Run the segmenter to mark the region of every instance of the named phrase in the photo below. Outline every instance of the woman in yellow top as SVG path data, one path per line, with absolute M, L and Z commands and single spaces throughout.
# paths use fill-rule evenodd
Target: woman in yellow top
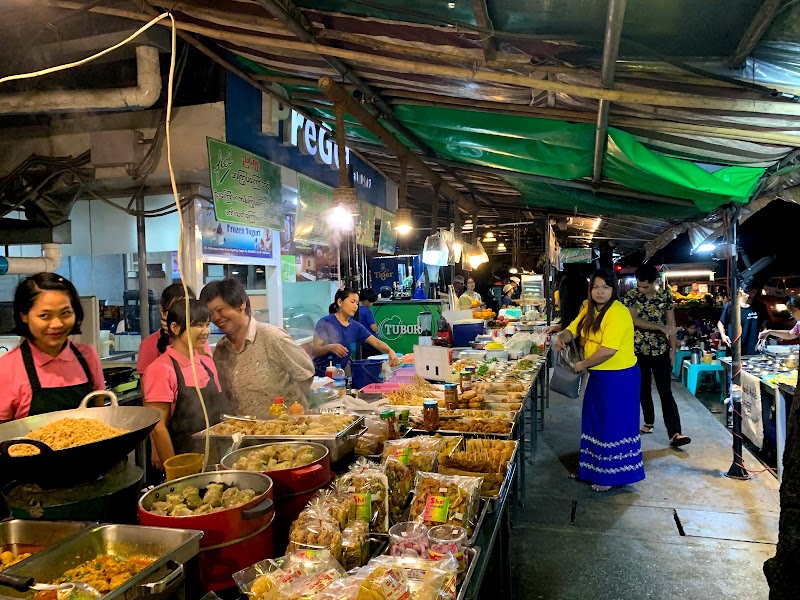
M 582 411 L 582 429 L 578 479 L 592 483 L 592 490 L 603 492 L 612 488 L 640 481 L 645 478 L 639 430 L 639 403 L 640 373 L 634 351 L 634 328 L 630 312 L 619 300 L 614 274 L 609 269 L 595 271 L 590 280 L 588 300 L 575 320 L 555 338 L 554 347 L 561 351 L 572 339 L 577 339 L 582 347 L 584 359 L 576 364 L 576 371 L 591 370 L 584 397 Z

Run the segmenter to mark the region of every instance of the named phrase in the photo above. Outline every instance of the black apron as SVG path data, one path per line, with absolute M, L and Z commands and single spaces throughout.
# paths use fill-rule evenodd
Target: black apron
M 170 419 L 168 427 L 175 455 L 195 451 L 191 435 L 205 429 L 205 421 L 202 407 L 194 386 L 187 386 L 180 365 L 174 358 L 170 357 L 177 375 L 178 389 L 175 408 Z M 209 367 L 200 360 L 200 363 L 209 375 L 209 381 L 205 387 L 201 389 L 209 420 L 210 426 L 220 422 L 222 414 L 232 414 L 232 408 L 225 393 L 218 391 L 213 373 Z
M 21 350 L 23 361 L 32 391 L 32 397 L 28 416 L 32 416 L 62 410 L 69 410 L 78 408 L 84 397 L 95 390 L 92 374 L 85 359 L 72 342 L 68 342 L 69 346 L 83 369 L 87 379 L 86 383 L 70 386 L 63 386 L 52 388 L 42 388 L 35 366 L 29 343 L 26 339 L 21 345 Z

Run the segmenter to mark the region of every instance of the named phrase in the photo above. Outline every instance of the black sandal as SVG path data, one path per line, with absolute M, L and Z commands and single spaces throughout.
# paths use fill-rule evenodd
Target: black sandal
M 674 434 L 670 440 L 670 447 L 677 448 L 691 443 L 691 438 L 684 436 L 680 434 Z
M 654 425 L 650 424 L 645 424 L 641 427 L 640 432 L 640 434 L 652 434 L 654 429 Z

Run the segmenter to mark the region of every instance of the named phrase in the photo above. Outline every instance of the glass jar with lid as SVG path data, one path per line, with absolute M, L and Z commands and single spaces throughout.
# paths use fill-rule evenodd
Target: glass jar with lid
M 423 400 L 423 424 L 424 428 L 427 432 L 432 433 L 438 430 L 440 425 L 439 411 L 438 402 L 435 400 Z

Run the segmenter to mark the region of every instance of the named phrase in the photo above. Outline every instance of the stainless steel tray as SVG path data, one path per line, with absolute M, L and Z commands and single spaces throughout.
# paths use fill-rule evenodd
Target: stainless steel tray
M 88 527 L 96 526 L 97 522 L 71 521 L 46 521 L 15 519 L 6 521 L 0 521 L 0 550 L 10 549 L 15 555 L 19 554 L 18 550 L 15 545 L 40 547 L 41 549 L 30 554 L 36 554 L 47 548 L 69 539 Z M 30 557 L 14 564 L 24 564 Z M 26 548 L 21 552 L 29 552 Z
M 233 451 L 243 448 L 270 442 L 290 441 L 303 442 L 313 442 L 321 444 L 328 448 L 331 462 L 336 463 L 355 448 L 358 437 L 366 431 L 364 424 L 365 415 L 356 415 L 348 413 L 355 419 L 352 424 L 336 434 L 316 436 L 298 435 L 216 435 L 211 431 L 208 464 L 216 464 L 226 455 Z M 205 453 L 205 430 L 192 435 L 196 451 Z M 269 419 L 260 419 L 235 417 L 244 420 L 271 420 Z
M 430 434 L 425 430 L 411 427 L 409 430 L 414 435 L 433 435 L 437 434 L 448 435 L 460 435 L 466 437 L 475 437 L 495 439 L 503 439 L 510 440 L 515 439 L 514 437 L 517 427 L 517 421 L 508 421 L 511 425 L 511 430 L 507 433 L 497 433 L 467 432 L 444 429 L 446 421 L 443 421 L 441 426 L 434 434 Z
M 43 550 L 25 561 L 7 568 L 5 573 L 32 578 L 37 582 L 53 582 L 69 569 L 100 555 L 111 554 L 122 556 L 143 555 L 157 557 L 153 563 L 120 586 L 103 596 L 104 600 L 140 596 L 135 589 L 149 581 L 161 571 L 170 560 L 182 565 L 198 554 L 200 539 L 203 535 L 201 531 L 129 525 L 100 525 L 84 530 L 65 542 Z M 14 598 L 33 598 L 35 591 L 19 592 L 3 587 L 0 596 Z
M 458 584 L 458 594 L 455 600 L 463 600 L 475 571 L 476 567 L 481 551 L 481 547 L 473 547 L 468 549 L 465 551 L 470 557 L 469 565 L 463 579 L 460 580 Z

